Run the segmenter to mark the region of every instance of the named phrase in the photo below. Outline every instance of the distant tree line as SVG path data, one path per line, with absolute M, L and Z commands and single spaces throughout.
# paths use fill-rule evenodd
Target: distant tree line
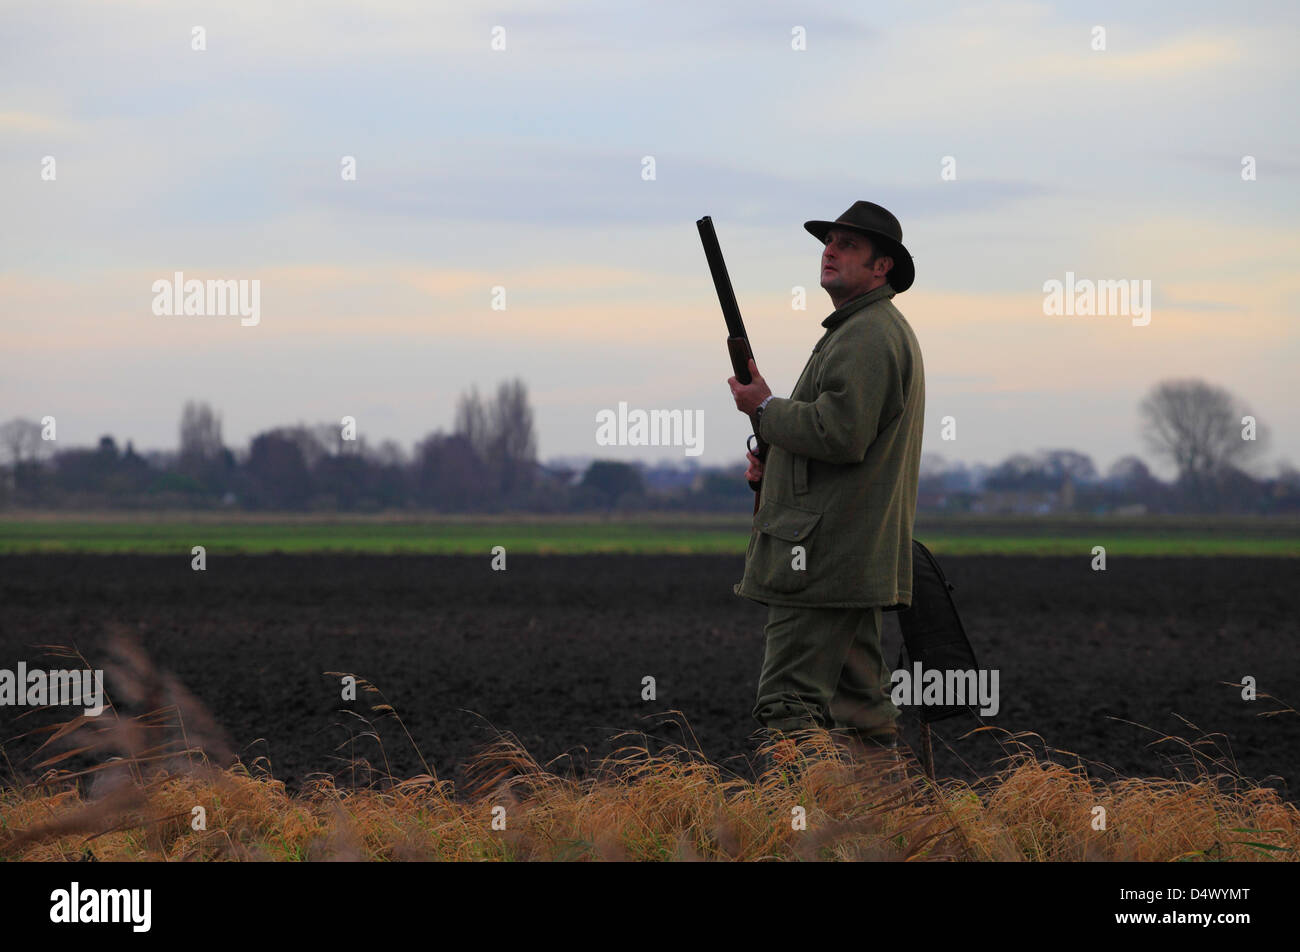
M 373 446 L 341 422 L 277 427 L 255 435 L 245 451 L 225 446 L 220 415 L 204 402 L 189 401 L 182 410 L 177 451 L 137 453 L 130 441 L 121 449 L 112 436 L 103 436 L 96 447 L 53 450 L 57 443 L 42 439 L 42 424 L 18 418 L 0 425 L 0 506 L 67 508 L 223 508 L 296 511 L 369 511 L 423 509 L 442 512 L 638 510 L 665 509 L 743 512 L 753 505 L 742 462 L 727 468 L 679 468 L 594 459 L 579 468 L 538 463 L 534 416 L 523 381 L 512 379 L 484 398 L 475 387 L 457 399 L 451 431 L 434 430 L 407 452 L 392 439 Z M 1179 475 L 1170 483 L 1156 478 L 1141 458 L 1126 455 L 1100 476 L 1088 455 L 1065 449 L 1013 455 L 994 467 L 948 464 L 931 454 L 923 462 L 918 507 L 926 511 L 1300 512 L 1300 473 L 1284 463 L 1275 479 L 1257 479 L 1241 467 L 1262 446 L 1262 430 L 1243 436 L 1247 414 L 1227 392 L 1198 381 L 1169 381 L 1156 386 L 1140 406 L 1143 438 L 1152 452 L 1175 463 Z
M 523 381 L 501 382 L 494 395 L 482 396 L 475 387 L 458 397 L 451 431 L 435 430 L 416 443 L 410 453 L 392 439 L 373 445 L 360 433 L 351 440 L 343 422 L 275 427 L 252 437 L 246 450 L 234 450 L 223 441 L 221 416 L 206 402 L 189 401 L 182 410 L 177 451 L 138 453 L 130 441 L 122 449 L 111 435 L 102 436 L 96 448 L 57 449 L 57 441 L 42 440 L 42 424 L 18 418 L 0 425 L 0 507 L 99 508 L 238 508 L 251 510 L 371 512 L 410 509 L 453 512 L 609 510 L 659 508 L 740 509 L 751 495 L 739 473 L 687 473 L 597 460 L 580 473 L 569 467 L 539 464 L 534 416 Z
M 1141 458 L 1130 455 L 1117 460 L 1102 477 L 1088 456 L 1071 450 L 1046 450 L 1033 454 L 1015 454 L 993 468 L 967 467 L 959 463 L 948 466 L 932 456 L 920 482 L 920 507 L 953 511 L 1061 511 L 1106 512 L 1121 510 L 1152 512 L 1263 513 L 1300 511 L 1300 472 L 1284 462 L 1275 478 L 1257 478 L 1243 468 L 1267 446 L 1267 430 L 1228 391 L 1198 380 L 1171 380 L 1158 383 L 1139 404 L 1140 430 L 1144 443 L 1155 456 L 1173 463 L 1178 473 L 1172 482 L 1160 481 Z

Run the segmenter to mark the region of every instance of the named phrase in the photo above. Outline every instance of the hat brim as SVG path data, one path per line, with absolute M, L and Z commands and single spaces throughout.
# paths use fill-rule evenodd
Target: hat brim
M 882 242 L 888 249 L 887 254 L 895 261 L 886 280 L 896 292 L 901 293 L 911 287 L 915 278 L 915 269 L 912 257 L 904 245 L 884 233 L 840 222 L 813 220 L 804 223 L 805 229 L 824 244 L 829 230 L 833 228 L 849 229 L 868 236 L 877 242 Z

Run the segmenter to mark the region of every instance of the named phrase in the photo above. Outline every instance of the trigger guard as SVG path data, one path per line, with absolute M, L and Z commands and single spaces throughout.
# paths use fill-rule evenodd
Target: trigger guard
M 748 451 L 756 456 L 757 456 L 757 435 L 750 433 L 747 438 L 746 443 Z

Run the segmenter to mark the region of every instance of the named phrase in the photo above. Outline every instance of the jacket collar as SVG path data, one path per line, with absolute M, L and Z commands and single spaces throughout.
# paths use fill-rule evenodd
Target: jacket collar
M 896 292 L 893 287 L 886 283 L 846 302 L 823 320 L 822 325 L 827 328 L 832 328 L 842 322 L 855 312 L 879 300 L 892 298 Z

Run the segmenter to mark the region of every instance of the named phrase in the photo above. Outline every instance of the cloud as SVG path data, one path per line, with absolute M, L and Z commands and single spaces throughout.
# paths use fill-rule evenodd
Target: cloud
M 65 119 L 46 114 L 20 111 L 0 112 L 0 135 L 39 137 L 45 139 L 52 137 L 66 137 L 76 132 L 76 125 Z
M 1261 25 L 1189 27 L 1172 36 L 1162 35 L 1165 26 L 1131 20 L 1109 21 L 1106 51 L 1091 50 L 1091 24 L 1047 14 L 1040 4 L 1016 4 L 993 15 L 980 7 L 889 24 L 873 62 L 878 94 L 870 100 L 870 122 L 896 128 L 943 122 L 948 133 L 994 120 L 1024 122 L 1027 118 L 1072 115 L 1075 121 L 1135 101 L 1166 101 L 1181 112 L 1191 109 L 1187 89 L 1203 86 L 1221 100 L 1243 95 L 1258 99 L 1262 73 L 1247 75 L 1227 68 L 1249 62 L 1255 70 L 1280 70 L 1293 54 Z M 790 116 L 802 135 L 835 128 L 862 116 L 865 105 L 860 83 L 834 83 L 811 103 L 795 90 L 773 103 L 773 112 Z M 916 50 L 924 50 L 924 68 L 918 68 Z
M 853 182 L 817 180 L 751 165 L 726 164 L 665 151 L 655 156 L 656 179 L 650 182 L 641 177 L 643 151 L 630 149 L 623 152 L 539 143 L 501 143 L 466 141 L 434 167 L 422 164 L 366 170 L 364 182 L 312 186 L 302 189 L 304 201 L 336 209 L 357 220 L 403 218 L 432 222 L 473 222 L 569 228 L 647 227 L 691 222 L 706 212 L 719 221 L 784 228 L 820 216 L 836 217 L 851 201 Z M 970 179 L 957 188 L 877 183 L 877 195 L 913 215 L 991 211 L 1056 191 L 1038 183 Z
M 1179 151 L 1164 154 L 1164 157 L 1188 164 L 1204 170 L 1218 176 L 1227 175 L 1238 176 L 1242 168 L 1243 154 L 1232 154 L 1225 152 Z M 1268 153 L 1256 155 L 1258 175 L 1266 178 L 1271 177 L 1294 178 L 1300 175 L 1300 161 Z
M 1108 82 L 1128 84 L 1136 80 L 1167 80 L 1188 74 L 1195 74 L 1226 64 L 1240 61 L 1243 55 L 1243 45 L 1239 38 L 1223 31 L 1211 33 L 1193 33 L 1171 38 L 1131 52 L 1113 46 L 1105 52 L 1104 68 L 1093 75 Z M 1068 75 L 1072 72 L 1060 60 L 1038 61 L 1046 73 L 1053 66 L 1058 74 Z

